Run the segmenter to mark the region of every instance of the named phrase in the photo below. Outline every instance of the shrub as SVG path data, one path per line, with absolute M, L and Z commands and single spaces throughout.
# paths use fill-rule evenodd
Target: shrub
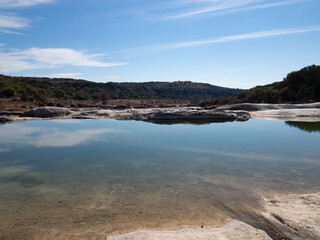
M 3 90 L 2 90 L 0 94 L 1 98 L 2 97 L 10 98 L 15 96 L 16 95 L 16 91 L 12 88 L 7 88 Z

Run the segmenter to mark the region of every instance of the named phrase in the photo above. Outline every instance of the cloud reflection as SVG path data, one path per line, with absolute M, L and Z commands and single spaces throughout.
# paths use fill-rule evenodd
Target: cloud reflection
M 29 145 L 37 147 L 68 147 L 75 146 L 89 142 L 96 141 L 106 141 L 110 137 L 117 133 L 122 133 L 126 131 L 111 128 L 93 129 L 87 129 L 73 130 L 73 131 L 61 129 L 53 128 L 31 127 L 18 124 L 8 124 L 10 125 L 5 125 L 0 128 L 0 144 L 8 146 L 0 148 L 0 150 L 8 150 L 8 147 L 13 144 L 18 145 Z M 107 137 L 106 134 L 110 134 Z

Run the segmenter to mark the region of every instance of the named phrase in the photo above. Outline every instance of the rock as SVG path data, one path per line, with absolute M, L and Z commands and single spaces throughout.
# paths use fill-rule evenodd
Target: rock
M 71 111 L 67 108 L 53 107 L 42 107 L 33 109 L 22 114 L 20 117 L 36 117 L 41 118 L 64 117 L 79 119 L 107 119 L 128 120 L 132 120 L 167 123 L 172 122 L 191 122 L 201 122 L 205 123 L 233 121 L 248 121 L 251 117 L 256 118 L 263 118 L 278 119 L 292 121 L 320 121 L 320 103 L 306 104 L 238 104 L 220 107 L 215 109 L 204 109 L 200 107 L 181 107 L 159 108 L 119 109 L 84 108 Z
M 235 113 L 233 112 L 220 112 L 209 110 L 205 110 L 201 108 L 197 107 L 176 107 L 174 108 L 150 108 L 138 109 L 110 110 L 112 109 L 105 110 L 89 109 L 85 110 L 81 110 L 72 114 L 72 118 L 95 118 L 99 119 L 103 118 L 123 120 L 130 120 L 149 121 L 153 122 L 160 121 L 165 121 L 202 120 L 207 120 L 212 122 L 217 121 L 217 122 L 226 121 L 233 121 L 238 119 L 242 121 L 247 120 L 251 117 L 247 112 L 239 111 Z
M 236 220 L 232 220 L 220 227 L 197 227 L 199 228 L 192 227 L 184 228 L 173 230 L 139 230 L 129 233 L 110 236 L 106 240 L 139 240 L 143 239 L 162 240 L 164 239 L 169 240 L 174 240 L 213 239 L 219 239 L 248 240 L 271 240 L 271 238 L 263 231 L 255 228 L 243 222 Z
M 277 233 L 281 237 L 284 239 L 298 240 L 303 239 L 316 240 L 320 239 L 320 193 L 313 194 L 307 194 L 301 195 L 297 194 L 293 194 L 277 196 L 271 200 L 267 199 L 263 199 L 265 208 L 264 212 L 258 212 L 258 214 L 264 223 Z
M 62 117 L 71 114 L 71 112 L 68 108 L 54 107 L 39 107 L 26 112 L 21 115 L 21 117 L 34 117 L 43 118 Z
M 2 124 L 6 123 L 13 120 L 11 120 L 11 119 L 5 116 L 1 116 L 0 119 L 0 124 Z
M 300 109 L 287 109 L 267 110 L 253 112 L 249 112 L 253 118 L 272 119 L 277 120 L 292 121 L 311 122 L 316 122 L 320 120 L 320 109 L 318 108 L 308 108 L 304 109 L 298 108 Z
M 260 104 L 244 103 L 239 104 L 228 105 L 216 108 L 215 111 L 224 112 L 231 112 L 235 113 L 241 111 L 250 112 L 251 118 L 275 119 L 290 121 L 319 121 L 320 117 L 320 103 L 300 104 Z

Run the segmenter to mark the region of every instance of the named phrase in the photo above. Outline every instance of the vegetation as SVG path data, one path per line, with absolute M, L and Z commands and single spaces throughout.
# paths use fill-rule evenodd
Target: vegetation
M 281 103 L 286 102 L 299 103 L 303 103 L 320 101 L 320 66 L 313 65 L 304 68 L 298 71 L 291 72 L 287 76 L 283 81 L 264 86 L 259 86 L 243 92 L 232 100 L 239 102 L 264 103 Z
M 105 83 L 97 83 L 83 80 L 67 79 L 34 78 L 26 77 L 12 77 L 0 75 L 0 97 L 5 98 L 15 98 L 24 101 L 33 101 L 46 102 L 50 99 L 77 100 L 81 101 L 92 100 L 107 102 L 112 99 L 186 99 L 196 101 L 215 98 L 223 98 L 238 95 L 243 90 L 237 89 L 225 88 L 206 84 L 181 81 L 173 82 L 157 82 L 135 83 L 115 83 L 111 82 Z
M 202 106 L 223 105 L 223 104 L 239 102 L 264 103 L 281 103 L 285 102 L 302 103 L 320 101 L 320 66 L 312 65 L 297 71 L 289 73 L 283 81 L 264 86 L 259 86 L 246 91 L 239 89 L 226 88 L 202 83 L 195 83 L 187 81 L 165 82 L 125 83 L 116 83 L 112 82 L 104 83 L 99 83 L 82 80 L 68 79 L 35 78 L 29 77 L 13 77 L 0 75 L 0 97 L 4 100 L 22 101 L 24 103 L 36 103 L 47 104 L 51 102 L 60 103 L 69 103 L 73 101 L 82 102 L 96 102 L 105 105 L 108 101 L 120 99 L 140 100 L 143 105 L 144 99 L 177 100 L 187 100 L 192 103 Z

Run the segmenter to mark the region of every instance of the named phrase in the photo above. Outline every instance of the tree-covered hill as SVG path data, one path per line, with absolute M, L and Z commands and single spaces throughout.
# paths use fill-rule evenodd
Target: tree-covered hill
M 290 73 L 289 73 L 283 81 L 264 86 L 260 86 L 250 89 L 239 94 L 235 101 L 241 102 L 264 103 L 280 103 L 287 102 L 300 103 L 313 102 L 320 101 L 320 66 L 312 65 Z
M 68 79 L 35 78 L 29 77 L 13 77 L 0 75 L 0 98 L 7 98 L 20 99 L 24 101 L 36 101 L 45 102 L 49 99 L 80 100 L 97 100 L 124 99 L 190 99 L 195 98 L 199 99 L 218 98 L 228 97 L 237 95 L 244 90 L 220 87 L 208 84 L 188 82 L 189 81 L 165 82 L 126 83 L 116 83 L 112 82 L 104 83 L 99 83 L 82 80 Z

